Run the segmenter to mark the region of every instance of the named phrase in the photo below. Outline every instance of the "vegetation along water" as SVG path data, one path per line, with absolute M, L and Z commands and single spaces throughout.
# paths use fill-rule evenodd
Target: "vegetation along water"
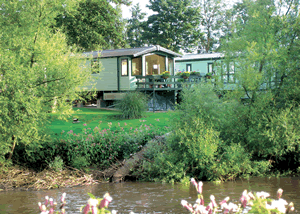
M 283 188 L 289 202 L 294 200 L 296 211 L 299 210 L 296 200 L 298 196 L 289 186 L 297 190 L 300 167 L 300 34 L 299 1 L 245 0 L 236 3 L 228 9 L 223 1 L 166 1 L 162 0 L 150 1 L 149 8 L 155 13 L 146 20 L 138 5 L 132 9 L 133 16 L 126 25 L 121 16 L 121 5 L 131 5 L 128 0 L 89 0 L 85 1 L 45 0 L 7 1 L 1 0 L 0 5 L 0 180 L 1 209 L 8 213 L 26 213 L 39 212 L 25 206 L 29 198 L 35 203 L 44 199 L 44 190 L 59 189 L 52 193 L 57 202 L 63 191 L 72 200 L 78 200 L 68 208 L 76 210 L 87 202 L 89 192 L 98 197 L 103 197 L 107 190 L 114 199 L 118 199 L 117 193 L 129 195 L 142 191 L 138 182 L 132 184 L 131 189 L 121 189 L 128 183 L 106 184 L 101 191 L 93 191 L 93 187 L 112 180 L 114 172 L 124 166 L 125 162 L 141 154 L 121 181 L 151 182 L 139 201 L 113 200 L 110 205 L 126 211 L 148 212 L 149 201 L 154 198 L 161 208 L 157 212 L 189 212 L 180 205 L 179 200 L 188 200 L 182 204 L 188 210 L 197 197 L 195 188 L 190 185 L 191 178 L 203 182 L 211 181 L 221 183 L 215 188 L 212 183 L 207 192 L 217 189 L 219 193 L 204 195 L 206 201 L 221 200 L 235 190 L 234 180 L 243 179 L 239 184 L 255 177 L 258 185 L 260 179 L 288 177 L 286 191 L 283 183 L 275 179 L 276 190 L 268 185 L 272 184 L 271 179 L 256 188 L 255 184 L 243 188 L 253 192 L 268 191 L 274 199 L 279 188 Z M 92 65 L 93 59 L 83 59 L 82 54 L 87 51 L 140 46 L 160 45 L 172 51 L 196 51 L 200 53 L 220 52 L 222 57 L 208 67 L 213 75 L 206 75 L 205 80 L 197 84 L 184 85 L 178 90 L 179 98 L 174 111 L 155 114 L 146 112 L 148 97 L 136 91 L 129 92 L 118 103 L 119 111 L 108 111 L 92 109 L 73 109 L 72 102 L 99 98 L 92 90 L 86 91 L 82 86 L 93 81 L 93 70 L 96 65 L 100 75 L 104 71 L 97 62 Z M 153 187 L 157 185 L 166 186 L 168 194 L 178 187 L 180 197 L 169 196 L 172 205 L 164 204 L 165 196 Z M 18 199 L 17 195 L 24 196 L 15 210 L 5 198 L 11 194 Z M 124 59 L 127 63 L 119 77 L 135 78 L 130 70 L 129 61 Z M 165 58 L 164 63 L 174 70 L 175 61 Z M 19 188 L 32 191 L 16 193 L 7 191 Z M 183 73 L 188 80 L 190 74 L 191 64 Z M 71 189 L 64 191 L 60 189 L 76 186 L 74 196 Z M 136 210 L 128 204 L 144 204 Z M 267 206 L 263 198 L 259 200 L 264 210 Z M 91 185 L 86 189 L 80 189 L 79 185 Z M 180 187 L 180 183 L 187 183 L 186 187 Z M 238 200 L 244 190 L 238 190 L 239 195 Z M 242 197 L 250 197 L 247 192 Z M 154 64 L 153 68 L 162 68 Z M 261 213 L 270 213 L 266 209 Z M 229 185 L 222 189 L 221 185 Z M 159 88 L 151 90 L 164 90 Z

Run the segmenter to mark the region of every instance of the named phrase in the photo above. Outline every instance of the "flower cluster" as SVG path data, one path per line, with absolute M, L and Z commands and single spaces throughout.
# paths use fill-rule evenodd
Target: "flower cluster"
M 146 120 L 140 120 L 141 123 L 139 127 L 129 127 L 129 125 L 124 123 L 124 126 L 120 123 L 112 129 L 112 122 L 107 123 L 110 128 L 102 129 L 98 126 L 93 129 L 89 128 L 88 124 L 83 130 L 83 133 L 76 134 L 72 131 L 69 131 L 58 147 L 62 153 L 59 154 L 67 160 L 66 164 L 72 164 L 77 157 L 84 157 L 88 163 L 101 163 L 100 167 L 104 169 L 117 160 L 122 160 L 129 157 L 129 155 L 137 152 L 151 139 L 158 135 L 162 135 L 168 131 L 168 127 L 157 128 L 150 124 L 148 125 Z M 159 122 L 159 118 L 155 120 Z
M 50 198 L 47 196 L 46 195 L 44 204 L 43 205 L 40 201 L 38 204 L 39 208 L 41 212 L 40 214 L 54 214 L 54 212 L 57 206 L 57 203 L 53 201 L 53 198 Z M 66 203 L 65 199 L 66 195 L 66 193 L 63 193 L 61 197 L 61 203 L 63 203 L 59 206 L 60 212 L 58 213 L 62 214 L 65 214 L 65 210 L 64 207 Z
M 81 208 L 80 210 L 83 214 L 87 214 L 92 213 L 92 214 L 105 213 L 117 213 L 114 211 L 111 212 L 107 210 L 109 204 L 112 200 L 112 198 L 109 193 L 107 193 L 102 197 L 104 198 L 97 198 L 91 194 L 89 193 L 90 198 L 89 199 L 86 205 Z
M 191 74 L 189 75 L 194 75 L 199 76 L 200 74 L 200 72 L 193 71 L 189 73 Z
M 190 182 L 195 186 L 198 193 L 198 198 L 194 205 L 189 204 L 186 200 L 181 200 L 181 205 L 187 209 L 193 214 L 212 214 L 217 212 L 229 213 L 274 213 L 272 212 L 279 213 L 288 213 L 294 210 L 294 205 L 292 202 L 288 204 L 286 200 L 282 199 L 281 198 L 283 190 L 279 189 L 277 192 L 277 200 L 273 200 L 267 199 L 270 195 L 269 193 L 265 192 L 258 192 L 254 193 L 244 190 L 240 199 L 240 204 L 228 203 L 231 198 L 227 197 L 220 202 L 218 206 L 213 195 L 210 196 L 210 201 L 208 205 L 204 207 L 204 200 L 202 195 L 202 191 L 203 183 L 200 181 L 198 184 L 193 177 Z
M 169 71 L 164 71 L 166 72 L 162 72 L 161 75 L 163 78 L 169 78 L 171 75 Z

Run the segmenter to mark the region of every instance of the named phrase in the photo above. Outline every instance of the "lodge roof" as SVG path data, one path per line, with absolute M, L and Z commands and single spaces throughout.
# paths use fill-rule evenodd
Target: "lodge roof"
M 158 45 L 155 46 L 145 47 L 136 48 L 120 49 L 107 50 L 97 51 L 85 52 L 84 54 L 87 56 L 92 55 L 93 58 L 99 58 L 97 57 L 104 58 L 112 57 L 127 56 L 131 56 L 136 57 L 156 51 L 160 51 L 174 56 L 177 57 L 181 57 L 182 55 L 167 49 L 162 47 Z
M 225 56 L 221 53 L 206 53 L 204 54 L 186 54 L 179 58 L 175 58 L 175 61 L 180 61 L 197 60 L 204 60 L 215 59 L 219 59 Z

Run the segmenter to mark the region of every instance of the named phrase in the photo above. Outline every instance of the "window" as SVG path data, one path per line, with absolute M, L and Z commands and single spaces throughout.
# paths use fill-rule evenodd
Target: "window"
M 121 62 L 121 75 L 124 76 L 128 76 L 128 59 L 122 59 Z
M 187 72 L 191 72 L 192 70 L 192 64 L 186 64 L 186 70 Z
M 92 74 L 100 73 L 99 72 L 100 69 L 99 68 L 99 63 L 98 59 L 92 59 L 91 62 L 91 68 Z
M 165 63 L 166 63 L 165 57 L 156 54 L 152 54 L 145 57 L 146 65 L 146 75 L 156 75 L 160 74 L 165 71 L 166 67 Z
M 173 59 L 169 57 L 168 58 L 168 72 L 169 70 L 170 74 L 173 74 L 173 69 L 174 71 L 173 64 Z
M 207 72 L 210 73 L 214 73 L 213 68 L 213 63 L 208 63 L 207 65 L 208 69 Z
M 234 74 L 235 76 L 235 67 L 234 62 L 230 62 L 228 63 L 222 62 L 222 66 L 221 67 L 222 69 L 221 74 L 221 78 L 222 78 L 224 83 L 234 83 L 236 82 L 235 78 Z
M 131 75 L 133 76 L 138 75 L 142 75 L 142 58 L 140 57 L 136 58 L 133 58 L 132 61 L 132 71 Z

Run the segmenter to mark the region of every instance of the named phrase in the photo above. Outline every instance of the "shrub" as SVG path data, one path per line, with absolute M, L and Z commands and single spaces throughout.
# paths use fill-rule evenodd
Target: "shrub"
M 118 102 L 118 107 L 121 111 L 122 113 L 121 117 L 124 118 L 129 119 L 136 118 L 140 118 L 142 117 L 144 112 L 147 110 L 148 106 L 148 99 L 146 95 L 140 92 L 130 92 L 126 94 L 123 99 Z
M 231 180 L 237 177 L 246 177 L 250 175 L 261 175 L 269 171 L 270 163 L 266 160 L 262 160 L 254 159 L 252 154 L 243 144 L 236 141 L 231 141 L 231 136 L 226 134 L 226 130 L 232 133 L 238 127 L 235 112 L 241 108 L 241 104 L 233 100 L 229 102 L 226 99 L 220 100 L 216 94 L 212 85 L 208 84 L 203 85 L 196 85 L 190 89 L 183 89 L 181 105 L 177 106 L 177 113 L 172 122 L 172 133 L 163 147 L 158 146 L 150 148 L 150 154 L 146 153 L 150 160 L 144 162 L 140 171 L 142 176 L 149 180 L 158 180 L 166 182 L 170 182 L 179 181 L 189 176 L 204 180 Z M 235 140 L 240 138 L 234 138 Z
M 82 133 L 75 134 L 71 130 L 65 135 L 63 139 L 58 138 L 51 141 L 40 144 L 38 147 L 30 148 L 30 153 L 26 152 L 26 148 L 20 145 L 16 146 L 16 154 L 14 157 L 14 161 L 35 169 L 37 170 L 41 170 L 48 166 L 56 156 L 61 156 L 65 164 L 65 165 L 77 168 L 94 165 L 104 169 L 108 168 L 110 165 L 118 160 L 122 160 L 137 152 L 151 139 L 158 135 L 162 135 L 163 133 L 167 132 L 167 128 L 161 128 L 159 129 L 155 128 L 150 124 L 149 126 L 143 123 L 142 123 L 140 127 L 135 129 L 130 129 L 129 131 L 125 131 L 123 127 L 119 127 L 119 130 L 115 130 L 105 129 L 101 130 L 97 127 L 93 130 L 87 126 L 84 128 Z
M 48 164 L 48 167 L 52 170 L 57 171 L 57 172 L 62 170 L 63 168 L 64 163 L 62 158 L 60 156 L 56 156 L 54 160 Z
M 84 156 L 77 156 L 72 160 L 71 165 L 71 166 L 75 168 L 80 170 L 81 169 L 90 165 L 90 164 Z

